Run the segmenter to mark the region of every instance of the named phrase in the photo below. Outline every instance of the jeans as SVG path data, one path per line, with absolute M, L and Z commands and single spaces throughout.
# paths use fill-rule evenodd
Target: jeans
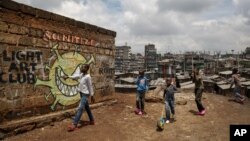
M 170 120 L 170 115 L 172 112 L 173 116 L 175 114 L 175 110 L 174 107 L 175 101 L 173 100 L 165 100 L 165 104 L 166 116 L 166 120 Z
M 144 107 L 145 97 L 145 91 L 137 91 L 136 98 L 136 105 L 137 109 L 141 109 L 139 110 L 144 111 Z
M 203 89 L 197 88 L 195 88 L 195 102 L 196 100 L 197 107 L 199 111 L 200 112 L 204 110 L 205 109 L 204 106 L 203 106 L 201 101 L 202 97 Z
M 242 100 L 240 99 L 244 98 L 241 94 L 241 92 L 240 87 L 235 87 L 234 90 L 234 95 L 236 100 Z
M 85 109 L 87 113 L 90 121 L 94 121 L 94 118 L 92 114 L 89 106 L 88 99 L 89 95 L 85 94 L 84 94 L 80 92 L 81 99 L 78 107 L 76 115 L 73 121 L 73 124 L 76 125 L 77 125 L 79 121 L 81 118 L 82 114 L 84 111 Z

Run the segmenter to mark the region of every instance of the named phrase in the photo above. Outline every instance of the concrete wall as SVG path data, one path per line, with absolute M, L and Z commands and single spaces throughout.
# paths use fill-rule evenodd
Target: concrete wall
M 78 21 L 59 15 L 28 6 L 11 1 L 4 0 L 0 0 L 0 104 L 0 124 L 6 121 L 39 115 L 44 115 L 53 112 L 71 108 L 76 106 L 80 98 L 79 94 L 75 88 L 79 82 L 71 79 L 63 80 L 59 76 L 73 74 L 78 71 L 79 67 L 84 64 L 91 64 L 90 72 L 93 81 L 96 101 L 98 102 L 113 98 L 114 94 L 114 53 L 116 32 Z

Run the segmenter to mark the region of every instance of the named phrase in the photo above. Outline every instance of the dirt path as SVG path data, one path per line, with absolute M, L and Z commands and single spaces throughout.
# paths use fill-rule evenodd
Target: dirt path
M 7 141 L 47 141 L 51 140 L 56 141 L 77 141 L 81 140 L 96 141 L 138 141 L 138 140 L 142 141 L 146 140 L 153 141 L 164 141 L 168 140 L 181 141 L 206 141 L 208 140 L 225 141 L 229 140 L 229 124 L 250 124 L 250 103 L 248 99 L 244 105 L 232 102 L 228 102 L 228 97 L 212 94 L 204 94 L 206 99 L 202 99 L 207 110 L 207 114 L 204 117 L 193 115 L 191 111 L 196 110 L 196 106 L 193 97 L 193 93 L 178 93 L 175 100 L 182 99 L 188 100 L 186 105 L 176 105 L 176 111 L 177 121 L 166 125 L 164 131 L 160 132 L 156 131 L 156 122 L 160 116 L 163 104 L 159 103 L 147 102 L 146 107 L 147 115 L 143 116 L 138 116 L 133 113 L 135 102 L 135 94 L 117 94 L 118 103 L 111 106 L 106 106 L 93 110 L 93 113 L 96 119 L 96 125 L 91 125 L 85 126 L 74 132 L 67 132 L 66 129 L 72 119 L 67 119 L 61 122 L 54 123 L 54 126 L 48 126 L 26 133 L 5 139 Z M 86 112 L 82 118 L 82 119 L 87 120 Z

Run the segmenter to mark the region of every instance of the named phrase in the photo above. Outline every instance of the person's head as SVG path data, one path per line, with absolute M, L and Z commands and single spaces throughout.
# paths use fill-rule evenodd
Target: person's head
M 167 86 L 171 85 L 171 78 L 167 78 L 166 81 Z
M 201 69 L 197 67 L 196 69 L 195 67 L 195 74 L 198 75 L 199 75 L 200 70 Z
M 144 71 L 142 70 L 139 71 L 139 76 L 142 76 L 140 77 L 144 76 Z
M 232 71 L 232 74 L 237 74 L 238 73 L 238 69 L 236 68 L 235 67 Z
M 86 64 L 81 67 L 81 72 L 85 74 L 88 72 L 90 66 L 88 65 L 90 64 Z

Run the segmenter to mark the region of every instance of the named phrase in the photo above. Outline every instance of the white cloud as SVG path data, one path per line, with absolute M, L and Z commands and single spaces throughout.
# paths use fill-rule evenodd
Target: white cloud
M 250 9 L 249 4 L 250 6 L 250 1 L 248 0 L 236 0 L 238 1 L 235 0 L 235 4 L 236 6 L 237 12 L 248 18 L 249 21 L 250 19 Z
M 219 2 L 219 0 L 178 0 L 159 0 L 157 4 L 158 4 L 159 8 L 159 10 L 164 11 L 170 11 L 168 10 L 181 12 L 188 13 L 196 13 L 201 12 L 208 9 L 212 6 L 216 4 L 216 2 Z
M 237 5 L 239 4 L 239 0 L 233 0 L 233 3 Z

